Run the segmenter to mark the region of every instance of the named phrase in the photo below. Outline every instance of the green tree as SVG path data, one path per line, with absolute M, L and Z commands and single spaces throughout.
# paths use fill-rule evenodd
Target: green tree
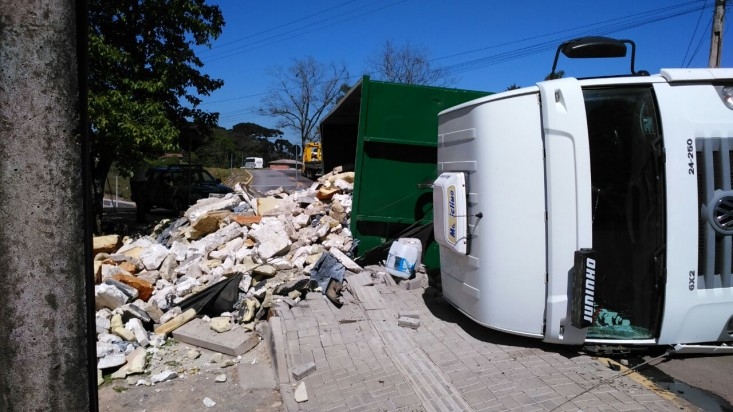
M 514 83 L 513 83 L 505 89 L 506 91 L 519 89 L 521 87 Z
M 367 67 L 374 77 L 380 80 L 407 84 L 441 86 L 448 86 L 455 83 L 455 79 L 451 77 L 448 71 L 442 68 L 437 68 L 432 65 L 426 49 L 414 46 L 408 43 L 398 47 L 388 40 L 380 51 L 370 57 L 367 62 Z
M 316 138 L 318 125 L 322 116 L 329 111 L 344 94 L 343 87 L 349 77 L 345 65 L 335 63 L 325 64 L 319 63 L 312 57 L 295 60 L 292 66 L 285 70 L 281 68 L 274 69 L 271 75 L 275 80 L 276 84 L 263 100 L 260 113 L 278 119 L 278 127 L 288 128 L 297 132 L 300 138 L 301 147 L 305 147 L 305 142 Z
M 230 134 L 225 128 L 217 128 L 213 130 L 212 137 L 195 150 L 196 160 L 200 163 L 208 167 L 229 168 L 232 162 L 232 156 L 237 155 L 238 157 L 238 152 Z M 241 159 L 239 159 L 235 163 L 238 167 Z
M 178 149 L 178 139 L 181 131 L 196 125 L 198 137 L 207 135 L 206 130 L 216 124 L 219 115 L 199 109 L 200 98 L 221 87 L 223 82 L 200 72 L 203 64 L 193 51 L 194 46 L 208 45 L 211 40 L 218 37 L 224 24 L 223 16 L 218 6 L 207 5 L 204 0 L 125 0 L 115 1 L 89 0 L 89 65 L 88 69 L 89 91 L 88 101 L 93 157 L 93 176 L 98 207 L 101 207 L 101 196 L 103 183 L 112 164 L 116 164 L 123 173 L 128 172 L 142 159 Z
M 282 137 L 283 132 L 277 129 L 272 129 L 253 123 L 247 122 L 245 123 L 239 123 L 234 125 L 229 133 L 233 141 L 236 150 L 240 155 L 247 156 L 262 157 L 265 161 L 274 160 L 273 154 L 274 152 L 274 144 L 268 139 L 278 139 Z

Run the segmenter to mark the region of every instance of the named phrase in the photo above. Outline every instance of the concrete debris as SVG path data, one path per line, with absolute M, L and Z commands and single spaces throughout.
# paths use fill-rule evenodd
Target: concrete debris
M 216 405 L 216 402 L 211 399 L 207 397 L 206 396 L 203 400 L 203 402 L 204 406 L 208 408 L 212 407 Z
M 316 370 L 316 365 L 313 361 L 305 364 L 299 365 L 292 369 L 292 373 L 293 377 L 297 380 L 301 380 L 307 376 L 312 372 Z
M 363 268 L 353 261 L 352 250 L 356 242 L 349 231 L 354 177 L 353 172 L 343 173 L 337 168 L 309 188 L 289 193 L 281 189 L 258 198 L 241 185 L 235 185 L 235 192 L 220 198 L 202 199 L 188 209 L 181 218 L 162 222 L 147 236 L 122 240 L 116 235 L 94 238 L 94 268 L 98 369 L 114 379 L 126 379 L 130 385 L 150 385 L 177 378 L 175 370 L 151 371 L 149 363 L 165 354 L 167 339 L 216 352 L 210 362 L 225 369 L 239 362 L 235 359 L 260 344 L 263 321 L 282 312 L 282 307 L 307 307 L 306 294 L 315 293 L 322 294 L 337 307 L 353 301 L 348 277 L 358 274 L 376 282 L 389 277 L 383 267 Z M 409 289 L 427 286 L 427 276 L 417 272 L 415 278 L 400 282 L 399 286 Z M 415 328 L 420 324 L 418 313 L 400 313 L 399 326 Z M 297 381 L 316 370 L 314 362 L 294 367 L 291 373 Z M 199 358 L 202 352 L 188 347 L 178 361 L 185 362 Z M 308 401 L 306 389 L 302 381 L 295 392 L 297 402 Z M 236 287 L 215 287 L 228 279 L 236 280 Z M 190 307 L 189 302 L 200 298 L 210 300 Z M 132 375 L 151 372 L 151 378 L 139 379 Z M 227 374 L 218 374 L 215 382 L 226 382 Z M 216 403 L 206 397 L 204 404 L 210 408 Z M 236 357 L 226 360 L 223 355 Z
M 306 387 L 305 382 L 300 382 L 296 388 L 296 389 L 294 393 L 294 398 L 297 403 L 306 402 L 308 399 L 307 391 Z
M 409 317 L 400 317 L 398 320 L 398 326 L 416 329 L 420 326 L 420 320 L 415 318 Z
M 178 377 L 178 374 L 175 372 L 170 370 L 166 370 L 164 371 L 159 373 L 151 377 L 151 379 L 150 379 L 153 384 L 157 383 L 164 382 L 174 379 Z

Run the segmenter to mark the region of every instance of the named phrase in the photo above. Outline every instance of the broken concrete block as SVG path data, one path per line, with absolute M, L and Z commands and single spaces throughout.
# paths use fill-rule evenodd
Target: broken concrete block
M 268 259 L 289 247 L 292 242 L 286 232 L 284 225 L 275 217 L 264 217 L 257 228 L 249 232 L 249 236 L 253 238 L 257 243 L 257 251 L 261 259 Z
M 402 281 L 400 284 L 401 287 L 407 290 L 414 290 L 428 287 L 429 281 L 427 274 L 419 272 L 416 272 L 414 278 Z
M 93 236 L 93 255 L 97 255 L 99 253 L 114 253 L 121 245 L 121 240 L 119 235 L 113 234 L 114 235 L 98 236 Z
M 262 264 L 264 265 L 259 265 L 253 268 L 252 271 L 253 276 L 259 278 L 257 279 L 264 278 L 270 278 L 274 277 L 277 273 L 277 269 L 273 266 L 268 264 Z
M 136 276 L 119 273 L 112 276 L 111 280 L 112 279 L 121 283 L 129 286 L 137 290 L 137 297 L 143 301 L 147 301 L 150 297 L 154 290 L 154 286 L 149 282 Z
M 294 397 L 295 401 L 299 403 L 304 402 L 308 400 L 307 390 L 305 384 L 305 382 L 300 382 L 296 388 L 294 395 Z
M 191 206 L 184 214 L 184 216 L 194 223 L 202 216 L 212 211 L 225 210 L 230 210 L 235 207 L 241 202 L 241 198 L 237 195 L 229 194 L 222 198 L 208 198 L 200 199 L 196 204 Z
M 348 270 L 355 273 L 358 273 L 362 271 L 362 268 L 347 256 L 339 249 L 332 248 L 328 251 L 337 258 L 344 266 Z
M 398 320 L 398 326 L 411 328 L 413 329 L 417 329 L 420 325 L 420 320 L 418 319 L 413 318 L 409 317 L 400 317 Z
M 164 246 L 160 244 L 155 243 L 148 247 L 141 253 L 140 258 L 143 264 L 147 270 L 156 270 L 160 268 L 163 261 L 170 253 L 168 249 Z
M 296 380 L 300 380 L 307 376 L 316 369 L 316 365 L 313 361 L 308 363 L 299 365 L 293 368 L 291 372 L 293 376 Z
M 242 322 L 250 322 L 254 318 L 256 311 L 259 305 L 259 301 L 254 298 L 246 298 L 243 302 L 242 306 L 240 310 L 240 317 Z
M 111 278 L 109 278 L 104 281 L 105 284 L 112 285 L 116 287 L 128 296 L 128 301 L 132 301 L 138 298 L 138 291 L 134 288 L 130 286 L 115 280 Z
M 95 307 L 97 311 L 103 308 L 115 309 L 123 305 L 128 302 L 129 298 L 122 290 L 113 285 L 102 283 L 104 284 L 95 285 Z
M 194 320 L 179 328 L 173 332 L 173 338 L 180 342 L 233 356 L 238 356 L 249 351 L 259 343 L 259 336 L 254 333 L 245 331 L 242 327 L 221 333 L 217 333 L 210 328 L 207 322 L 201 319 L 194 319 Z
M 167 370 L 162 372 L 151 377 L 151 381 L 154 385 L 156 383 L 168 381 L 174 379 L 178 377 L 178 375 L 175 371 Z
M 146 352 L 144 348 L 138 347 L 126 356 L 126 363 L 118 370 L 110 376 L 114 379 L 123 379 L 129 375 L 133 374 L 142 373 L 144 372 L 146 364 Z
M 110 327 L 110 320 L 106 318 L 104 318 L 97 316 L 95 319 L 96 333 L 99 334 L 107 333 L 109 331 Z
M 126 361 L 126 357 L 124 353 L 116 353 L 114 354 L 110 354 L 99 359 L 98 361 L 97 368 L 101 370 L 106 369 L 118 367 L 124 365 Z
M 185 237 L 192 239 L 198 239 L 211 233 L 219 229 L 219 226 L 223 219 L 232 213 L 227 210 L 219 210 L 217 211 L 212 211 L 204 213 L 186 229 Z
M 259 224 L 263 216 L 252 215 L 254 216 L 248 216 L 237 214 L 232 214 L 228 216 L 232 221 L 236 222 L 242 226 L 250 227 L 254 224 Z
M 225 382 L 227 381 L 227 377 L 226 374 L 219 374 L 221 375 L 217 375 L 215 379 L 215 382 Z
M 125 326 L 125 329 L 130 330 L 134 335 L 137 342 L 143 347 L 149 346 L 149 341 L 147 332 L 144 328 L 139 318 L 134 318 L 129 320 Z
M 135 339 L 135 335 L 130 331 L 121 326 L 111 327 L 110 332 L 111 332 L 126 341 L 134 341 Z
M 210 252 L 209 257 L 213 259 L 217 259 L 222 260 L 226 259 L 229 255 L 235 256 L 237 250 L 243 246 L 244 240 L 243 238 L 236 238 L 229 241 L 222 246 L 216 250 Z
M 155 333 L 164 335 L 171 332 L 195 318 L 196 314 L 196 310 L 192 308 L 177 316 L 171 320 L 155 329 Z

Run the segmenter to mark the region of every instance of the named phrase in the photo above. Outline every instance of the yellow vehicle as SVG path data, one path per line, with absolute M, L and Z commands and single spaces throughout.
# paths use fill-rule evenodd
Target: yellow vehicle
M 323 174 L 323 161 L 321 143 L 315 142 L 308 142 L 305 146 L 303 152 L 303 159 L 302 174 L 309 179 L 313 179 Z

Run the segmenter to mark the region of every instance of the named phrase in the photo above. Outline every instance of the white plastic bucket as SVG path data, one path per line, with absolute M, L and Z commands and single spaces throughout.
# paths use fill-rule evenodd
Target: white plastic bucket
M 411 277 L 415 272 L 415 268 L 419 265 L 422 249 L 422 244 L 420 240 L 415 238 L 401 238 L 392 243 L 385 266 L 386 271 L 394 276 L 407 279 Z

